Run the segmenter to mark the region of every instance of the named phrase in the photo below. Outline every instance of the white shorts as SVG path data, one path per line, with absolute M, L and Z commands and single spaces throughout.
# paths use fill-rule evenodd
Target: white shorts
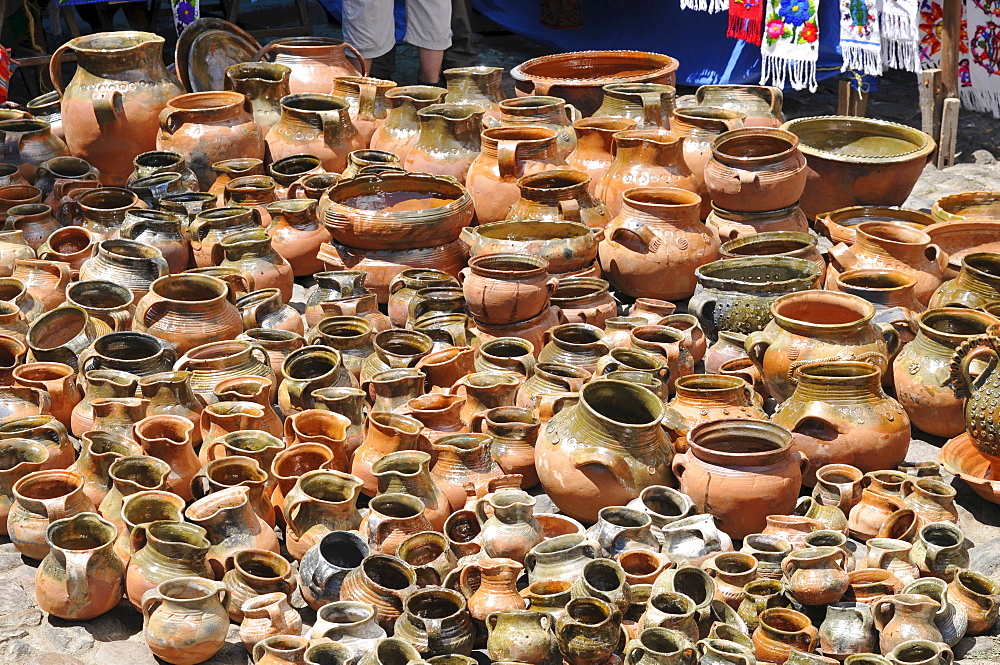
M 357 48 L 366 59 L 378 57 L 390 51 L 395 44 L 395 27 L 393 13 L 393 0 L 343 0 L 343 32 L 344 40 Z M 446 50 L 451 44 L 451 0 L 406 0 L 406 12 L 407 28 L 404 41 L 418 47 L 436 50 Z

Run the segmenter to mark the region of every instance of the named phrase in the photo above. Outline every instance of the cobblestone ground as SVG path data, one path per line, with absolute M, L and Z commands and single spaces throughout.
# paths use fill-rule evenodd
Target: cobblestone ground
M 22 558 L 7 538 L 0 537 L 0 630 L 0 664 L 89 665 L 152 665 L 157 662 L 143 642 L 141 616 L 125 601 L 114 611 L 90 622 L 72 623 L 50 617 L 38 609 L 34 591 L 35 562 Z M 977 190 L 1000 190 L 1000 172 L 995 157 L 998 153 L 994 133 L 997 121 L 978 113 L 962 111 L 959 138 L 960 164 L 941 172 L 929 165 L 907 203 L 907 207 L 928 208 L 935 198 L 950 193 Z M 1000 580 L 1000 511 L 971 492 L 966 485 L 945 473 L 945 480 L 958 490 L 959 525 L 972 544 L 972 567 Z M 886 77 L 872 101 L 871 115 L 913 125 L 920 125 L 915 76 L 895 73 Z M 508 68 L 546 51 L 511 35 L 487 34 L 480 43 L 481 63 Z M 786 112 L 789 117 L 834 113 L 836 108 L 837 81 L 825 81 L 816 94 L 794 93 L 786 96 Z M 995 634 L 962 640 L 954 652 L 962 663 L 1000 663 L 1000 647 Z M 243 665 L 249 657 L 239 640 L 235 623 L 231 627 L 226 647 L 208 663 L 215 665 Z M 907 460 L 935 460 L 943 441 L 915 432 Z M 417 69 L 412 49 L 404 46 L 399 53 L 397 79 L 401 83 L 412 83 Z M 327 24 L 325 12 L 313 2 L 309 7 L 318 34 L 339 35 L 339 27 Z M 252 25 L 263 22 L 271 2 L 245 3 L 243 17 Z M 296 595 L 292 602 L 302 610 L 305 622 L 310 625 L 315 616 Z M 539 496 L 537 511 L 555 510 L 546 497 Z M 302 309 L 304 289 L 297 285 L 293 304 Z M 17 79 L 11 95 L 17 100 Z M 160 31 L 167 29 L 165 20 L 161 20 Z M 857 555 L 863 554 L 864 546 L 859 544 Z M 694 90 L 681 89 L 678 93 L 687 94 Z

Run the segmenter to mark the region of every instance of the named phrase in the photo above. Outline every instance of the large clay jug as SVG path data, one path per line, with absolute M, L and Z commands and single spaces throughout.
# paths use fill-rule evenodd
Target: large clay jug
M 50 454 L 47 448 L 40 443 L 24 439 L 16 438 L 0 442 L 0 534 L 7 536 L 7 519 L 15 498 L 13 492 L 13 487 L 15 483 L 29 474 L 47 467 Z
M 189 505 L 185 512 L 185 517 L 190 521 L 204 528 L 212 545 L 208 557 L 214 573 L 219 577 L 224 573 L 225 563 L 228 557 L 243 549 L 250 548 L 266 549 L 275 552 L 280 551 L 277 539 L 272 528 L 254 512 L 249 497 L 249 488 L 238 486 L 224 489 L 206 496 Z
M 163 582 L 180 577 L 191 576 L 213 578 L 212 568 L 206 559 L 210 545 L 203 528 L 189 523 L 160 520 L 136 525 L 130 537 L 130 549 L 132 553 L 125 576 L 125 587 L 126 597 L 136 608 L 140 608 L 143 595 Z
M 610 217 L 618 216 L 623 207 L 623 194 L 638 184 L 647 187 L 676 187 L 695 192 L 698 187 L 696 177 L 683 159 L 683 136 L 655 129 L 627 130 L 615 134 L 615 159 L 601 177 L 595 190 L 595 195 L 605 202 Z M 700 197 L 696 204 L 701 205 Z
M 326 534 L 336 530 L 357 530 L 361 524 L 361 516 L 355 505 L 362 483 L 356 476 L 332 470 L 318 470 L 305 473 L 298 480 L 295 486 L 286 496 L 282 510 L 287 525 L 286 536 L 286 546 L 290 554 L 297 559 L 301 559 L 308 549 L 321 540 Z
M 403 167 L 412 172 L 424 172 L 442 176 L 450 176 L 464 184 L 471 164 L 480 153 L 483 109 L 477 104 L 431 104 L 416 113 L 420 128 L 418 137 L 408 148 L 402 163 Z
M 50 546 L 50 551 L 38 568 L 35 575 L 35 587 L 40 609 L 64 620 L 77 621 L 92 619 L 112 609 L 117 605 L 122 591 L 124 576 L 124 566 L 112 549 L 117 532 L 114 525 L 95 514 L 87 512 L 53 522 L 47 529 L 46 538 Z
M 169 74 L 162 60 L 163 37 L 148 32 L 124 31 L 92 34 L 72 39 L 56 50 L 49 64 L 50 79 L 60 93 L 66 142 L 73 155 L 84 159 L 100 171 L 104 184 L 122 186 L 131 172 L 134 156 L 155 149 L 159 113 L 170 99 L 185 92 Z M 77 55 L 78 67 L 73 79 L 64 89 L 62 82 L 62 59 L 67 48 Z
M 925 639 L 935 642 L 943 641 L 941 633 L 935 623 L 935 614 L 940 608 L 940 604 L 927 596 L 920 594 L 898 594 L 884 597 L 874 602 L 872 608 L 875 625 L 880 634 L 879 640 L 881 651 L 887 653 L 900 643 L 915 639 Z
M 669 465 L 672 454 L 661 426 L 663 404 L 656 395 L 644 387 L 620 381 L 598 380 L 583 386 L 578 403 L 557 413 L 543 429 L 536 445 L 536 465 L 543 487 L 563 513 L 587 522 L 595 522 L 600 508 L 613 505 L 623 505 L 637 497 L 642 489 L 653 484 L 674 484 Z M 631 413 L 628 425 L 621 421 L 622 410 Z
M 401 86 L 388 90 L 385 95 L 389 109 L 387 119 L 376 130 L 370 142 L 370 148 L 389 152 L 404 157 L 419 137 L 421 129 L 417 114 L 422 109 L 442 102 L 447 91 L 443 88 L 432 86 L 415 85 L 413 86 Z
M 224 646 L 230 622 L 225 606 L 229 593 L 223 583 L 197 577 L 181 577 L 161 583 L 156 589 L 146 592 L 142 600 L 142 609 L 144 621 L 143 636 L 152 653 L 172 665 L 195 665 L 211 658 Z
M 567 164 L 572 168 L 590 175 L 588 191 L 595 195 L 601 178 L 613 162 L 613 137 L 616 132 L 634 128 L 637 124 L 634 119 L 619 117 L 595 117 L 579 119 L 572 124 L 578 138 L 577 148 L 567 157 Z
M 383 455 L 372 464 L 371 472 L 377 483 L 378 493 L 403 492 L 420 498 L 425 504 L 424 514 L 436 530 L 442 529 L 446 518 L 451 514 L 450 505 L 446 497 L 433 481 L 429 471 L 430 455 L 425 452 L 400 450 Z
M 340 76 L 353 76 L 366 74 L 367 69 L 366 64 L 360 53 L 349 43 L 333 38 L 308 36 L 277 39 L 269 43 L 254 56 L 253 61 L 263 61 L 268 54 L 273 54 L 273 61 L 292 69 L 288 82 L 291 93 L 329 93 L 334 79 Z M 349 54 L 357 66 L 346 58 Z
M 86 512 L 95 512 L 95 506 L 83 492 L 83 478 L 77 474 L 66 470 L 41 470 L 26 475 L 14 484 L 12 490 L 14 501 L 7 519 L 8 535 L 18 552 L 27 557 L 41 560 L 48 554 L 50 547 L 46 537 L 46 531 L 49 525 L 56 520 Z
M 265 137 L 273 160 L 305 153 L 316 156 L 323 160 L 323 168 L 330 172 L 340 173 L 346 168 L 348 153 L 365 147 L 349 115 L 347 101 L 327 94 L 293 94 L 281 99 L 281 119 L 272 126 Z

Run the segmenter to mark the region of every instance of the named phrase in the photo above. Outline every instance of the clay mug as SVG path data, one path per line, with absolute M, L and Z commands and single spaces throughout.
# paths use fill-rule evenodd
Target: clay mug
M 954 661 L 954 655 L 950 648 L 940 643 L 917 639 L 907 641 L 899 644 L 886 656 L 893 665 L 951 665 Z
M 698 661 L 693 645 L 681 635 L 669 629 L 654 627 L 642 631 L 637 638 L 628 642 L 625 647 L 624 654 L 625 665 L 693 665 Z

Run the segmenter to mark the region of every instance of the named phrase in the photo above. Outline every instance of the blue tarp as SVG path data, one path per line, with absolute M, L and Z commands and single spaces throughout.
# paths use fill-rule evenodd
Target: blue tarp
M 759 48 L 741 41 L 726 37 L 727 12 L 713 14 L 679 9 L 679 0 L 583 0 L 584 27 L 576 30 L 556 30 L 541 25 L 539 18 L 539 0 L 474 0 L 474 7 L 492 20 L 514 33 L 550 48 L 555 52 L 600 49 L 631 49 L 663 53 L 679 59 L 678 82 L 693 85 L 716 83 L 759 83 L 761 61 Z M 842 62 L 839 50 L 839 3 L 834 0 L 823 0 L 819 4 L 820 48 L 817 78 L 825 78 L 838 74 Z M 405 13 L 402 0 L 396 0 L 397 38 L 401 39 L 405 29 Z M 331 13 L 340 17 L 340 0 L 319 0 Z

